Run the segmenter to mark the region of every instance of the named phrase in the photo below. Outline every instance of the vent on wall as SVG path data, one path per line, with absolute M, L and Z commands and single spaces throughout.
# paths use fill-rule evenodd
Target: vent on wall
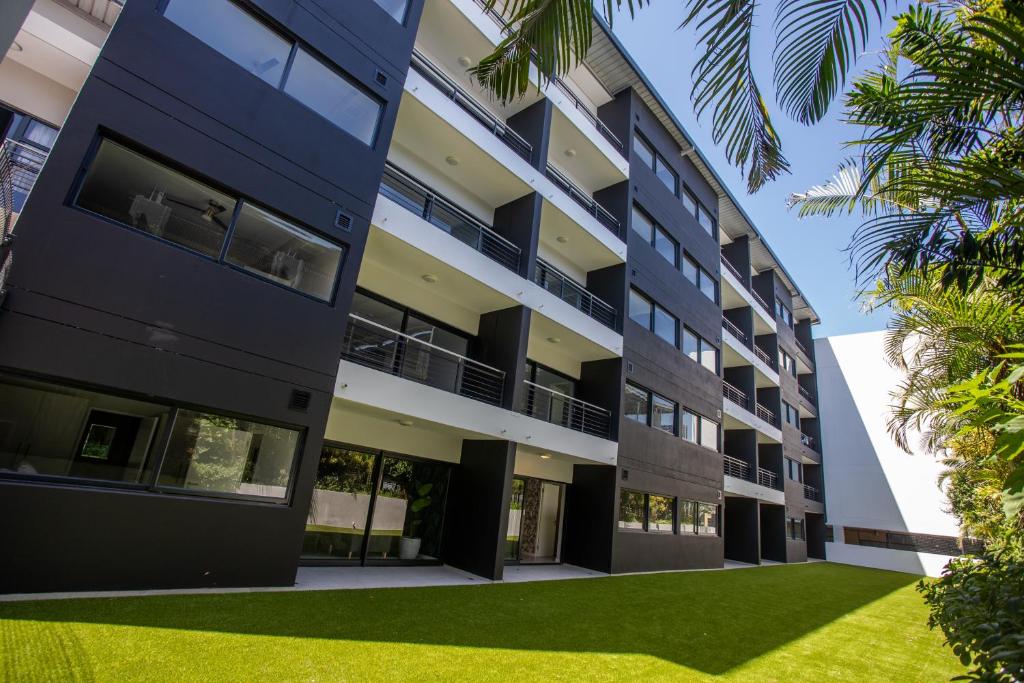
M 308 410 L 312 397 L 310 392 L 301 390 L 293 389 L 291 393 L 288 405 L 289 410 L 306 413 Z
M 627 361 L 626 366 L 627 375 L 628 374 L 633 374 L 635 370 L 635 367 L 632 361 Z
M 338 210 L 336 214 L 335 226 L 346 231 L 350 231 L 352 226 L 353 220 L 352 216 L 342 210 Z
M 379 85 L 383 86 L 387 84 L 388 80 L 387 75 L 380 71 L 376 71 L 376 81 Z

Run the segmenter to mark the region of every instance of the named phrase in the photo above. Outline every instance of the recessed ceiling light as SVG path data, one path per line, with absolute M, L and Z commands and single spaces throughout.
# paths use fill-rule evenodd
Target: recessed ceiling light
M 457 60 L 460 66 L 464 67 L 468 67 L 473 61 L 467 56 L 460 56 Z
M 404 427 L 410 427 L 414 425 L 414 422 L 410 420 L 404 419 L 400 420 L 397 420 L 398 424 Z
M 559 344 L 561 341 L 560 337 L 555 336 L 554 336 L 546 338 L 548 342 L 554 344 Z
M 456 166 L 460 163 L 460 159 L 454 155 L 450 155 L 445 158 L 446 163 L 452 166 Z
M 548 453 L 544 453 L 539 456 L 542 460 L 543 459 L 547 460 L 552 458 L 552 455 Z
M 430 284 L 438 283 L 438 276 L 429 273 L 422 275 L 422 280 Z
M 563 235 L 560 235 L 556 237 L 556 241 L 562 244 L 568 243 L 569 242 L 569 238 Z
M 565 156 L 569 158 L 573 158 L 577 155 L 577 151 L 573 148 L 569 148 L 564 151 Z

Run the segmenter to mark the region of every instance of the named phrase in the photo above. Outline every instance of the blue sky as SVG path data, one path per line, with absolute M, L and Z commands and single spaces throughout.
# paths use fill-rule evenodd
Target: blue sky
M 850 155 L 841 143 L 856 136 L 856 131 L 840 122 L 841 103 L 834 104 L 826 120 L 810 128 L 791 121 L 775 109 L 771 86 L 774 6 L 769 2 L 761 8 L 754 50 L 756 71 L 793 172 L 752 195 L 746 195 L 744 176 L 727 162 L 723 152 L 712 143 L 708 112 L 697 122 L 689 99 L 691 67 L 697 58 L 693 29 L 676 30 L 684 13 L 684 2 L 661 1 L 639 11 L 632 22 L 626 12 L 615 16 L 614 31 L 672 109 L 698 147 L 723 178 L 823 321 L 815 330 L 815 337 L 884 329 L 887 317 L 884 311 L 865 316 L 856 297 L 857 289 L 844 249 L 859 221 L 856 215 L 830 219 L 810 218 L 801 220 L 784 206 L 787 195 L 830 179 L 842 159 Z M 859 67 L 872 66 L 876 58 L 869 53 L 860 60 Z M 881 44 L 876 32 L 873 44 Z

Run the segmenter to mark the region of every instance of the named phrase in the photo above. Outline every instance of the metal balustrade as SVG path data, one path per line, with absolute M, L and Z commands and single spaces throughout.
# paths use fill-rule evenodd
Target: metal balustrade
M 567 176 L 552 165 L 548 164 L 546 174 L 548 178 L 602 224 L 618 237 L 622 238 L 620 221 L 570 180 Z
M 744 279 L 735 265 L 730 262 L 726 257 L 722 256 L 721 261 L 728 271 L 742 284 L 746 287 L 746 284 Z
M 7 289 L 7 281 L 13 261 L 13 252 L 15 212 L 20 210 L 27 196 L 31 191 L 47 157 L 47 153 L 31 146 L 7 138 L 0 148 L 0 301 L 5 296 Z
M 386 373 L 493 405 L 500 405 L 505 381 L 504 372 L 413 336 L 405 334 L 351 313 L 343 342 L 342 357 L 347 360 Z
M 723 381 L 723 394 L 725 398 L 749 411 L 749 402 L 748 397 L 745 392 L 742 391 L 728 382 Z
M 549 263 L 538 257 L 533 281 L 538 285 L 609 328 L 615 329 L 617 314 L 613 307 L 591 293 Z
M 803 494 L 805 499 L 818 502 L 823 502 L 820 490 L 816 487 L 805 484 L 803 486 Z
M 796 343 L 796 345 L 800 351 L 802 351 L 805 356 L 810 360 L 811 355 L 806 346 L 796 337 L 793 338 Z
M 531 144 L 465 91 L 460 85 L 420 53 L 414 50 L 411 61 L 411 67 L 430 82 L 503 142 L 528 162 L 532 162 L 533 149 Z
M 813 395 L 811 392 L 801 385 L 798 385 L 798 390 L 801 396 L 814 406 L 815 404 L 815 400 Z
M 755 407 L 755 412 L 756 416 L 774 426 L 778 426 L 775 413 L 766 407 L 759 403 L 757 403 Z
M 739 341 L 745 345 L 748 345 L 748 335 L 727 318 L 723 316 L 722 320 L 723 328 Z
M 780 477 L 775 473 L 763 468 L 759 467 L 757 469 L 757 483 L 766 487 L 778 490 L 783 490 Z
M 811 449 L 817 451 L 816 444 L 816 440 L 811 436 L 804 433 L 800 433 L 800 439 L 801 443 Z
M 753 469 L 750 464 L 740 459 L 727 455 L 723 455 L 723 464 L 724 474 L 730 476 L 748 481 L 754 482 L 755 478 Z
M 772 308 L 768 305 L 760 294 L 755 290 L 751 287 L 750 292 L 755 301 L 759 303 L 770 316 L 774 318 L 772 314 Z
M 777 371 L 777 361 L 769 354 L 755 344 L 754 347 L 755 356 L 771 368 Z
M 485 224 L 390 162 L 385 169 L 379 190 L 381 194 L 488 257 L 514 272 L 519 272 L 521 251 L 519 247 L 502 237 Z
M 523 414 L 576 431 L 603 438 L 610 438 L 611 414 L 608 410 L 524 379 L 525 389 L 520 410 Z

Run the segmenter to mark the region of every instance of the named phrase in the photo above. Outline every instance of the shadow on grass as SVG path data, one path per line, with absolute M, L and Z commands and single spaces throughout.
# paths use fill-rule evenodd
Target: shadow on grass
M 912 575 L 822 563 L 743 570 L 613 577 L 595 579 L 477 586 L 63 600 L 0 604 L 0 620 L 10 620 L 2 629 L 15 637 L 20 620 L 107 624 L 288 637 L 424 644 L 523 650 L 645 654 L 711 674 L 720 674 L 781 646 L 916 581 Z

